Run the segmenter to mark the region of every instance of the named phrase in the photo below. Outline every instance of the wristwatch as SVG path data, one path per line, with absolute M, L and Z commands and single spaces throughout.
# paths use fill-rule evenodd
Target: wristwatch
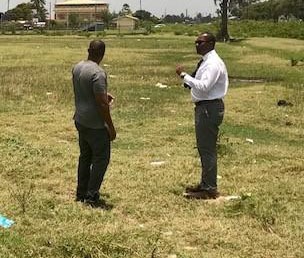
M 180 76 L 183 80 L 186 74 L 185 72 L 181 72 L 180 75 Z

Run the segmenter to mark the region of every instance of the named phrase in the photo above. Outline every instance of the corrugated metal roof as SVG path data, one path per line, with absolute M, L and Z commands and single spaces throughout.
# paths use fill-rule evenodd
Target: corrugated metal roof
M 61 2 L 55 4 L 58 5 L 71 5 L 88 4 L 108 4 L 107 2 L 100 0 L 68 0 Z

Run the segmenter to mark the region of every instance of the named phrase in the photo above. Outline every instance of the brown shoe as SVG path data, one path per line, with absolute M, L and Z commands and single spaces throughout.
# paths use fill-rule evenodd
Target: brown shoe
M 190 192 L 186 192 L 182 195 L 186 198 L 189 199 L 204 199 L 202 200 L 214 199 L 218 198 L 220 195 L 218 191 L 216 190 L 209 191 L 205 190 L 200 190 L 202 191 Z

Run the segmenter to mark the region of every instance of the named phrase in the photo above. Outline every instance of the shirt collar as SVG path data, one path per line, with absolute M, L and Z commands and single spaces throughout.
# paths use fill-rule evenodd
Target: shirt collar
M 215 54 L 215 50 L 214 49 L 210 51 L 204 55 L 202 57 L 203 60 L 207 60 L 209 56 L 213 54 L 214 52 Z

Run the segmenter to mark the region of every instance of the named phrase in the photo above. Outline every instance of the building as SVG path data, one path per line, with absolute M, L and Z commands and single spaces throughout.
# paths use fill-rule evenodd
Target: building
M 112 23 L 115 24 L 115 27 L 120 30 L 134 30 L 136 27 L 139 20 L 138 18 L 128 15 L 124 15 L 126 16 L 119 16 L 119 17 L 115 19 L 114 18 Z
M 77 19 L 80 23 L 85 21 L 86 22 L 94 22 L 103 20 L 103 13 L 108 11 L 108 3 L 104 2 L 101 0 L 65 0 L 64 2 L 60 2 L 55 4 L 55 21 L 68 22 L 73 14 L 73 19 Z

